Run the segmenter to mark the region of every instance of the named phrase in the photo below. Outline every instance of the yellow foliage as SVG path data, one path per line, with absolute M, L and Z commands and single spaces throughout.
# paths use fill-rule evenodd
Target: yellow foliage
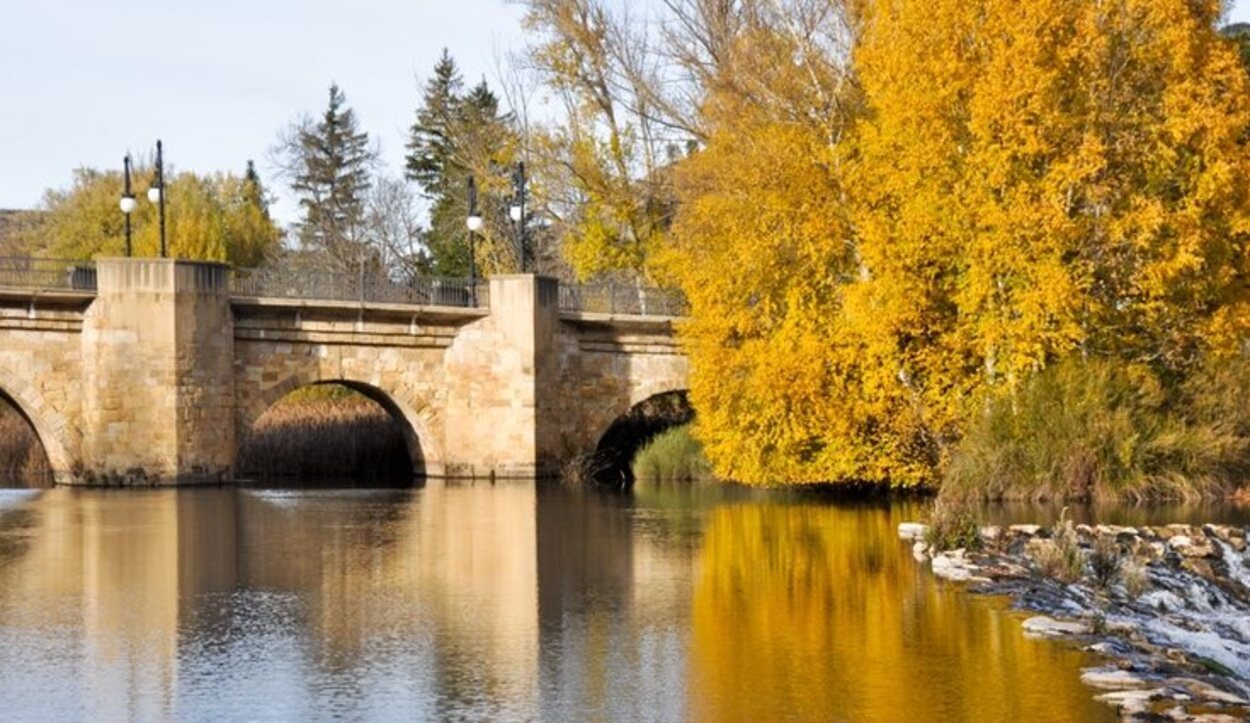
M 254 201 L 255 194 L 248 181 L 226 173 L 204 177 L 182 172 L 166 182 L 166 232 L 169 255 L 176 258 L 221 261 L 245 268 L 258 265 L 276 251 L 282 234 L 263 208 Z M 49 190 L 45 195 L 42 212 L 37 221 L 20 232 L 19 245 L 46 256 L 75 259 L 125 255 L 124 217 L 117 206 L 124 187 L 120 173 L 81 169 L 75 171 L 73 186 L 67 190 Z M 159 252 L 158 208 L 144 197 L 153 177 L 151 169 L 139 169 L 132 178 L 132 189 L 139 202 L 132 216 L 133 256 L 158 256 Z
M 751 38 L 741 45 L 755 63 L 773 66 L 764 92 L 716 88 L 703 106 L 713 132 L 705 148 L 678 168 L 679 211 L 664 266 L 690 297 L 693 318 L 684 330 L 693 365 L 691 397 L 700 414 L 696 429 L 718 474 L 753 483 L 859 480 L 907 484 L 931 482 L 982 391 L 1013 388 L 1023 378 L 1066 354 L 1112 355 L 1181 372 L 1206 352 L 1235 349 L 1245 337 L 1250 219 L 1247 78 L 1233 46 L 1214 31 L 1220 5 L 1213 0 L 1120 0 L 1109 4 L 1071 0 L 881 0 L 858 4 L 852 83 L 841 84 L 840 118 L 806 81 L 813 65 L 795 62 L 784 40 Z
M 1063 710 L 1096 716 L 1101 712 L 1072 671 L 1084 663 L 1080 652 L 1021 636 L 1018 621 L 919 572 L 906 547 L 898 544 L 896 526 L 916 510 L 793 504 L 741 504 L 717 506 L 710 514 L 701 539 L 692 604 L 688 719 L 748 723 L 777 719 L 776 711 L 785 710 L 787 720 L 1038 720 Z M 900 709 L 900 691 L 906 694 L 907 710 Z

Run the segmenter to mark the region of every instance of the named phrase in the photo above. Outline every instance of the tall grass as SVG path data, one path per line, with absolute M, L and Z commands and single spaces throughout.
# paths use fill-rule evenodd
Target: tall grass
M 690 424 L 683 424 L 660 433 L 643 446 L 634 459 L 632 467 L 636 479 L 659 481 L 689 481 L 709 477 L 710 466 L 698 441 L 692 436 Z
M 942 494 L 947 497 L 979 497 L 992 499 L 1123 500 L 1190 500 L 1231 495 L 1250 471 L 1250 365 L 1238 360 L 1217 362 L 1191 375 L 1185 382 L 1166 385 L 1147 369 L 1118 362 L 1071 360 L 1052 366 L 1021 385 L 1014 393 L 989 399 L 969 423 L 965 435 L 955 447 L 945 471 Z
M 410 481 L 414 472 L 407 449 L 403 428 L 379 405 L 362 395 L 340 387 L 331 387 L 314 392 L 298 391 L 278 402 L 259 418 L 247 438 L 241 441 L 238 466 L 242 476 L 269 480 L 294 479 L 303 480 L 348 480 L 393 483 Z
M 41 486 L 51 482 L 51 472 L 45 452 L 36 434 L 24 417 L 0 399 L 0 485 L 8 485 L 17 484 L 25 486 L 32 485 Z

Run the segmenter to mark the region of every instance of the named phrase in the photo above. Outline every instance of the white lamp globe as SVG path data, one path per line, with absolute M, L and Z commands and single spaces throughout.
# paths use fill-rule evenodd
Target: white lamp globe
M 467 216 L 466 223 L 468 230 L 475 233 L 481 231 L 484 225 L 483 217 L 476 215 Z
M 514 204 L 510 207 L 509 212 L 510 218 L 515 222 L 520 222 L 522 217 L 522 207 L 518 204 Z
M 125 195 L 120 200 L 119 206 L 121 211 L 125 214 L 129 214 L 135 211 L 137 204 L 135 197 L 131 195 Z
M 148 189 L 147 194 L 148 200 L 152 203 L 160 203 L 162 189 L 158 186 L 154 186 Z

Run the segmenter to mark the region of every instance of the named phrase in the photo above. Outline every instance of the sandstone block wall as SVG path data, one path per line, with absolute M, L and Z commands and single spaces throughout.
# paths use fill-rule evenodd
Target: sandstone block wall
M 241 441 L 266 409 L 293 390 L 312 384 L 335 382 L 345 384 L 371 397 L 406 424 L 414 466 L 432 476 L 444 475 L 443 413 L 448 392 L 444 355 L 461 326 L 481 316 L 477 313 L 462 316 L 379 311 L 366 313 L 358 308 L 301 308 L 297 306 L 265 306 L 235 303 L 235 355 L 233 377 L 236 403 L 235 426 Z
M 230 382 L 233 339 L 228 301 L 228 269 L 224 265 L 180 262 L 166 259 L 109 259 L 98 261 L 98 295 L 85 317 L 82 336 L 84 468 L 80 481 L 85 484 L 185 484 L 229 480 L 233 461 L 233 388 Z
M 463 329 L 447 352 L 445 362 L 448 390 L 445 423 L 448 475 L 459 477 L 532 477 L 545 471 L 536 440 L 540 401 L 539 368 L 545 364 L 558 303 L 558 288 L 553 280 L 524 275 L 492 277 L 490 284 L 491 316 Z
M 687 390 L 689 363 L 678 347 L 670 321 L 612 317 L 605 315 L 566 315 L 554 340 L 558 374 L 554 389 L 550 448 L 562 455 L 593 450 L 614 421 L 636 405 L 658 394 Z
M 70 482 L 80 460 L 82 432 L 80 427 L 83 380 L 81 341 L 83 311 L 90 302 L 89 298 L 0 298 L 0 391 L 28 418 L 42 442 L 58 482 Z

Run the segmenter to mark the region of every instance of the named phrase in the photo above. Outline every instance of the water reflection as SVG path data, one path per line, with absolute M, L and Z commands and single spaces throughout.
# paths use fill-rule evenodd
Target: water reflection
M 380 492 L 217 490 L 110 493 L 61 489 L 0 497 L 0 717 L 19 719 L 194 720 L 464 719 L 469 720 L 1063 720 L 1110 718 L 1076 679 L 1083 656 L 1062 646 L 1024 641 L 1015 616 L 931 581 L 894 537 L 894 526 L 915 509 L 790 501 L 723 488 L 645 487 L 630 496 L 609 496 L 529 485 L 431 486 L 421 490 Z
M 694 593 L 692 705 L 697 719 L 724 721 L 776 719 L 779 709 L 790 720 L 1004 720 L 1087 719 L 1102 714 L 1073 675 L 1083 656 L 1068 649 L 1023 639 L 1015 618 L 993 612 L 983 601 L 935 585 L 916 563 L 900 554 L 895 525 L 905 517 L 888 508 L 831 507 L 766 504 L 718 509 L 707 526 L 700 577 Z

